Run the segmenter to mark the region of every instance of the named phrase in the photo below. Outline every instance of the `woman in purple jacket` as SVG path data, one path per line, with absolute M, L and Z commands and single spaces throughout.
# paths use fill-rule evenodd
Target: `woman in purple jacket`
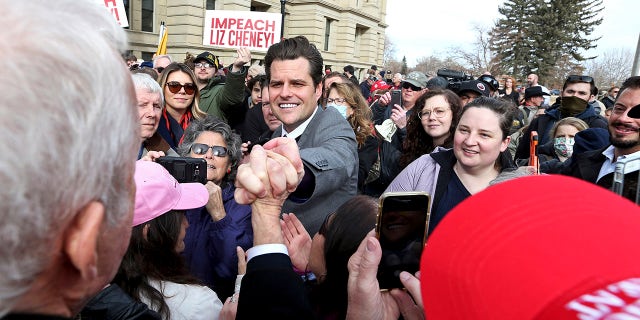
M 207 116 L 202 119 L 194 120 L 186 130 L 178 152 L 182 157 L 205 158 L 207 165 L 207 180 L 206 187 L 209 193 L 209 201 L 204 207 L 186 211 L 186 216 L 189 223 L 185 239 L 185 249 L 183 253 L 192 274 L 197 277 L 216 292 L 222 301 L 233 294 L 237 272 L 237 258 L 236 245 L 246 250 L 253 245 L 253 234 L 251 222 L 251 206 L 238 204 L 234 199 L 234 180 L 241 157 L 241 141 L 239 135 L 232 133 L 228 124 L 213 116 Z

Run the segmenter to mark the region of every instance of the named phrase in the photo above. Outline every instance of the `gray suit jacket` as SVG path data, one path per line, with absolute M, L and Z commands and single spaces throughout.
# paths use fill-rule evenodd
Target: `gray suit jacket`
M 298 139 L 300 154 L 304 164 L 315 175 L 315 188 L 311 197 L 303 203 L 297 203 L 287 199 L 283 206 L 283 212 L 287 213 L 291 212 L 295 213 L 312 237 L 317 231 L 327 215 L 335 211 L 338 207 L 357 194 L 358 162 L 357 145 L 354 132 L 349 124 L 334 107 L 325 109 L 319 107 L 303 134 Z M 279 128 L 274 131 L 273 137 L 280 137 L 283 129 Z

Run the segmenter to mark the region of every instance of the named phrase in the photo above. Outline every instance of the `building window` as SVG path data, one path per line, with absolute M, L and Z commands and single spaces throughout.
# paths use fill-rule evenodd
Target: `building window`
M 324 51 L 329 51 L 329 43 L 330 39 L 331 27 L 332 20 L 328 18 L 326 18 L 325 32 Z
M 215 0 L 206 0 L 206 10 L 215 10 Z
M 359 26 L 356 26 L 355 32 L 354 45 L 354 56 L 358 57 L 359 55 L 360 57 L 360 48 L 362 44 L 362 39 L 365 32 L 365 29 Z
M 131 17 L 130 10 L 130 1 L 128 0 L 123 0 L 124 7 L 127 18 L 127 19 L 129 22 L 129 26 L 125 27 L 125 29 L 130 29 L 132 22 L 130 18 Z
M 152 61 L 153 57 L 154 54 L 155 56 L 155 52 L 141 52 L 141 59 L 143 59 L 145 61 Z
M 260 1 L 251 1 L 250 6 L 250 11 L 261 12 L 268 12 L 268 11 L 271 7 L 271 5 L 266 4 Z
M 154 31 L 154 0 L 142 0 L 141 9 L 141 31 L 145 31 L 152 32 Z

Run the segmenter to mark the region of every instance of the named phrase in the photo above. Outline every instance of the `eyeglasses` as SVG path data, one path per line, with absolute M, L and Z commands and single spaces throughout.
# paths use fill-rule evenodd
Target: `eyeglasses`
M 344 98 L 327 98 L 326 100 L 327 104 L 334 103 L 334 102 L 339 105 L 341 105 L 346 102 L 346 99 Z
M 227 148 L 220 146 L 211 146 L 204 144 L 199 143 L 195 143 L 191 146 L 191 150 L 194 154 L 201 155 L 205 155 L 208 151 L 210 148 L 212 151 L 212 155 L 214 156 L 221 157 L 225 157 L 228 153 L 228 152 Z
M 413 91 L 420 91 L 423 89 L 420 87 L 415 86 L 408 82 L 403 82 L 402 87 L 404 89 L 411 89 Z
M 195 68 L 212 68 L 213 66 L 214 65 L 205 62 L 203 63 L 195 63 Z
M 318 231 L 318 234 L 323 235 L 325 235 L 328 229 L 329 221 L 331 218 L 335 213 L 336 212 L 334 212 L 327 215 L 324 220 Z
M 185 89 L 184 90 L 187 95 L 192 95 L 194 94 L 196 90 L 196 86 L 192 83 L 185 83 L 184 85 L 179 82 L 175 81 L 170 81 L 172 82 L 167 82 L 166 85 L 169 89 L 170 92 L 175 94 L 179 92 L 183 87 Z
M 156 70 L 158 73 L 162 73 L 165 68 L 163 67 L 157 67 Z
M 424 109 L 422 112 L 418 113 L 418 118 L 423 119 L 428 119 L 432 113 L 433 113 L 436 118 L 440 118 L 444 117 L 449 109 L 443 108 L 435 108 L 432 110 Z
M 579 75 L 569 75 L 567 78 L 566 82 L 571 82 L 569 83 L 577 82 L 594 83 L 594 79 L 593 78 L 589 76 Z
M 626 111 L 640 106 L 640 104 L 630 108 L 626 108 L 622 106 L 617 105 L 615 106 L 611 109 L 607 109 L 607 110 L 611 110 L 612 113 L 617 115 L 621 115 L 625 113 Z

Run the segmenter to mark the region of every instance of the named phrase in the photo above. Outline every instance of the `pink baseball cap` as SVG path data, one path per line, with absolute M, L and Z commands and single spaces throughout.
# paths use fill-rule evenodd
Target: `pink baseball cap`
M 426 319 L 637 319 L 640 301 L 640 208 L 633 203 L 599 186 L 570 177 L 551 175 L 525 177 L 498 184 L 468 198 L 448 213 L 429 238 L 421 260 L 421 289 Z
M 149 221 L 171 210 L 185 210 L 197 208 L 204 206 L 208 200 L 208 192 L 205 186 L 199 183 L 180 183 L 163 167 L 155 162 L 138 160 L 136 163 L 135 175 L 136 191 L 135 208 L 133 222 L 133 227 Z

